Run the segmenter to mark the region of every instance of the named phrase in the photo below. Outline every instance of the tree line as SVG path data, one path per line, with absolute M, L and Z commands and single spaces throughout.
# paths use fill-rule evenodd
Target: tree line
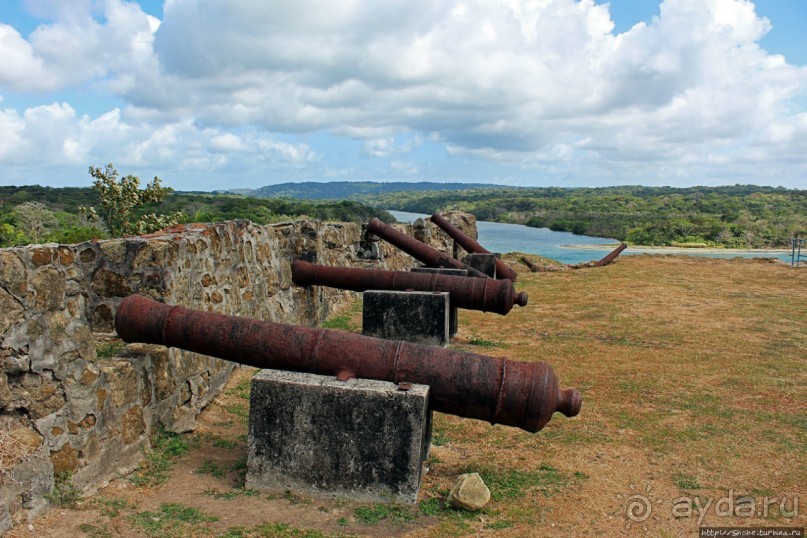
M 516 223 L 599 237 L 608 237 L 633 244 L 667 246 L 678 245 L 744 248 L 787 247 L 792 237 L 807 235 L 807 190 L 799 190 L 748 185 L 682 188 L 630 186 L 598 188 L 516 188 L 474 189 L 451 192 L 390 193 L 357 199 L 378 207 L 429 214 L 435 211 L 460 210 L 471 212 L 480 220 Z
M 204 222 L 217 222 L 246 218 L 258 224 L 267 224 L 306 217 L 329 221 L 366 222 L 375 217 L 391 223 L 395 219 L 387 212 L 356 201 L 315 201 L 261 198 L 231 194 L 181 193 L 161 186 L 161 180 L 156 177 L 142 189 L 138 176 L 121 176 L 111 164 L 103 168 L 90 167 L 90 174 L 94 180 L 93 187 L 81 188 L 76 187 L 56 188 L 37 186 L 0 186 L 0 247 L 52 242 L 70 244 L 90 240 L 149 233 L 177 223 Z

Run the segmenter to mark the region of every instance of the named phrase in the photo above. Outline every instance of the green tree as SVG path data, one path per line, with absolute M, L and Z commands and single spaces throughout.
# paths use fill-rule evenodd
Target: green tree
M 113 237 L 129 234 L 137 235 L 152 232 L 181 221 L 185 217 L 180 211 L 169 215 L 159 215 L 153 214 L 139 215 L 138 210 L 146 203 L 160 203 L 171 193 L 173 189 L 162 187 L 160 178 L 156 177 L 143 189 L 139 188 L 139 177 L 132 175 L 121 177 L 111 163 L 103 169 L 90 166 L 89 173 L 95 179 L 93 186 L 100 200 L 100 216 L 93 207 L 80 209 L 90 221 L 102 220 Z
M 15 218 L 18 228 L 23 229 L 33 243 L 41 243 L 58 226 L 58 222 L 54 213 L 43 204 L 38 202 L 26 202 L 19 205 L 15 208 Z

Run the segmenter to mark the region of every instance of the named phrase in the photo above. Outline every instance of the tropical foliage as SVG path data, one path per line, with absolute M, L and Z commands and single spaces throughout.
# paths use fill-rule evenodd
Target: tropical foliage
M 739 248 L 789 246 L 791 237 L 807 235 L 807 191 L 780 188 L 737 185 L 736 186 L 680 188 L 631 186 L 600 188 L 520 188 L 472 189 L 454 192 L 391 193 L 357 198 L 378 207 L 424 213 L 452 209 L 469 211 L 482 220 L 518 223 L 587 235 L 607 237 L 642 245 L 702 244 Z
M 139 188 L 140 179 L 132 174 L 120 178 L 117 171 L 111 163 L 103 169 L 90 166 L 89 173 L 94 179 L 93 188 L 99 197 L 100 215 L 93 206 L 80 208 L 80 212 L 91 222 L 102 222 L 113 237 L 128 234 L 143 234 L 152 232 L 181 221 L 185 216 L 180 212 L 159 215 L 155 213 L 137 214 L 138 209 L 150 202 L 155 203 L 162 202 L 173 189 L 161 187 L 161 179 L 156 177 L 143 189 Z
M 159 187 L 165 195 L 162 200 L 138 198 L 139 204 L 129 205 L 135 197 L 131 189 L 134 180 L 123 178 L 127 183 L 123 186 L 117 175 L 103 168 L 100 174 L 107 178 L 101 179 L 104 189 L 84 188 L 55 188 L 36 186 L 0 186 L 0 247 L 15 246 L 41 242 L 53 242 L 67 244 L 128 234 L 144 233 L 164 227 L 166 222 L 215 222 L 237 219 L 247 219 L 259 224 L 264 224 L 300 218 L 304 216 L 331 221 L 366 222 L 375 216 L 387 222 L 395 221 L 388 212 L 353 201 L 312 201 L 259 198 L 230 194 L 179 193 Z M 126 218 L 121 218 L 124 210 L 114 211 L 104 200 L 122 199 L 125 203 L 118 207 L 130 208 Z M 91 221 L 90 210 L 81 211 L 82 207 L 94 207 L 97 220 Z M 117 186 L 112 186 L 113 175 L 117 180 Z

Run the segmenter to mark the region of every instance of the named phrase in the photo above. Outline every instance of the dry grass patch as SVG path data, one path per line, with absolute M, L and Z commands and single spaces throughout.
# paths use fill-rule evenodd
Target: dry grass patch
M 134 513 L 162 514 L 164 503 L 179 503 L 168 512 L 193 516 L 175 528 L 197 530 L 203 524 L 211 536 L 335 536 L 341 535 L 434 537 L 457 536 L 696 536 L 698 525 L 805 526 L 807 470 L 807 283 L 803 272 L 768 262 L 661 256 L 629 256 L 606 268 L 539 273 L 521 272 L 517 287 L 530 293 L 530 304 L 505 316 L 467 311 L 460 312 L 460 332 L 452 346 L 472 352 L 527 361 L 550 361 L 564 387 L 580 388 L 585 401 L 579 418 L 557 417 L 539 434 L 441 414 L 435 416 L 433 445 L 418 507 L 408 511 L 310 499 L 256 494 L 239 488 L 237 464 L 244 461 L 250 370 L 241 368 L 201 418 L 197 445 L 177 460 L 165 485 L 155 490 L 125 489 L 132 506 L 113 518 L 100 514 L 98 507 L 52 515 L 34 524 L 55 519 L 50 536 L 82 536 L 79 525 L 142 536 L 128 516 Z M 480 471 L 490 487 L 494 498 L 482 512 L 471 514 L 446 507 L 442 500 L 459 473 Z M 755 499 L 761 514 L 751 518 L 718 516 L 713 504 L 730 493 L 734 499 Z M 330 327 L 359 331 L 362 307 L 355 303 L 330 321 Z M 627 506 L 638 498 L 648 499 L 653 513 L 637 522 L 628 518 Z M 673 513 L 673 500 L 686 498 L 692 507 L 712 501 L 707 510 L 677 517 Z M 764 516 L 761 504 L 766 497 L 779 499 Z M 793 514 L 793 499 L 802 499 L 801 513 Z M 210 473 L 198 472 L 205 462 Z

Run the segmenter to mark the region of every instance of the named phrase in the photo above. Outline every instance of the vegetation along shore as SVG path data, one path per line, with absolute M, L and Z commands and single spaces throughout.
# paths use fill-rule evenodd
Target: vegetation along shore
M 609 237 L 635 245 L 660 246 L 704 246 L 747 249 L 789 247 L 791 238 L 807 233 L 807 190 L 801 190 L 745 185 L 683 188 L 630 186 L 598 188 L 526 188 L 504 187 L 458 191 L 398 192 L 352 197 L 375 207 L 423 213 L 453 209 L 467 211 L 476 215 L 479 220 L 515 223 L 598 237 Z
M 475 214 L 479 220 L 512 223 L 598 237 L 613 238 L 641 248 L 666 247 L 665 253 L 679 253 L 691 248 L 741 249 L 788 249 L 792 238 L 807 235 L 807 190 L 801 190 L 745 185 L 683 188 L 630 186 L 599 188 L 524 188 L 495 186 L 460 189 L 452 183 L 444 190 L 421 190 L 425 188 L 442 189 L 438 183 L 418 184 L 411 190 L 384 191 L 372 188 L 373 182 L 320 183 L 317 200 L 298 198 L 310 195 L 311 189 L 265 188 L 243 194 L 225 193 L 184 193 L 161 188 L 160 199 L 144 200 L 132 209 L 132 220 L 158 230 L 166 220 L 155 216 L 169 216 L 176 222 L 210 222 L 246 218 L 262 225 L 304 215 L 325 220 L 365 222 L 376 216 L 389 223 L 395 219 L 383 209 L 407 211 L 430 214 L 436 211 L 461 210 Z M 96 180 L 96 188 L 0 187 L 0 247 L 39 242 L 76 242 L 115 235 L 116 230 L 99 221 L 88 220 L 80 208 L 98 206 L 103 196 Z M 273 193 L 273 198 L 260 197 L 261 193 Z M 406 189 L 406 184 L 398 183 L 396 189 Z M 590 245 L 584 248 L 597 250 L 601 248 Z

